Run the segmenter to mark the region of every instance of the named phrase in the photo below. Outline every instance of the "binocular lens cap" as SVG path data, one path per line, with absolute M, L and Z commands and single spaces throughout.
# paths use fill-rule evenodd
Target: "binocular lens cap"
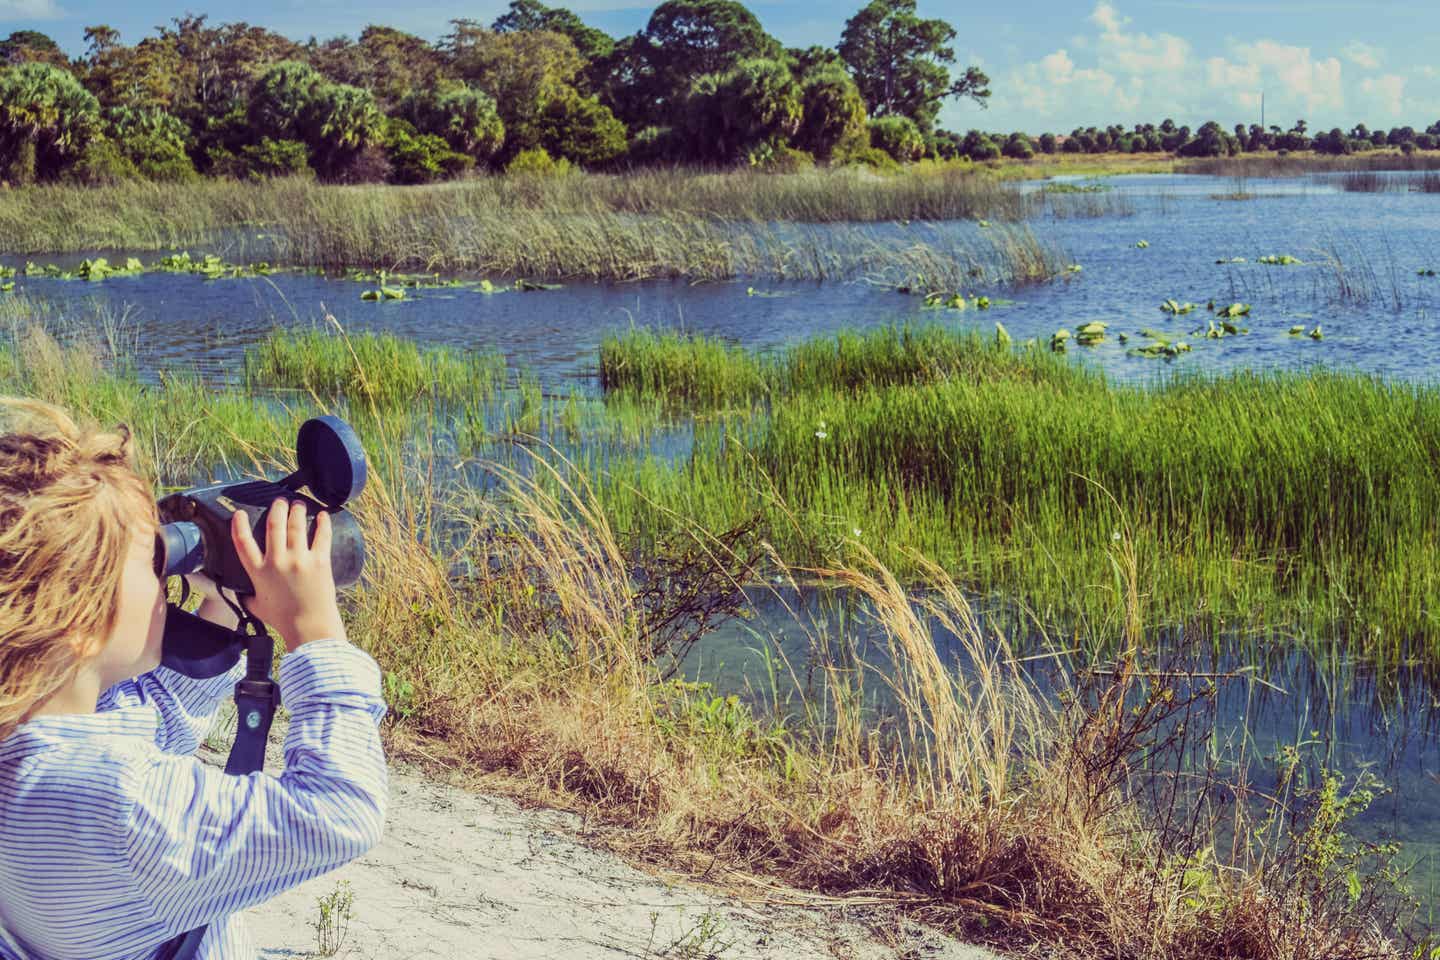
M 337 508 L 361 493 L 366 481 L 366 458 L 358 436 L 348 423 L 330 414 L 305 421 L 299 429 L 296 448 L 298 471 L 314 497 L 327 507 Z

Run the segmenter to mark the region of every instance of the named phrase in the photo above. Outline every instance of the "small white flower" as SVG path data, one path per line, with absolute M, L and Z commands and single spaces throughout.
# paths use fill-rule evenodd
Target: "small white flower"
M 1118 530 L 1112 531 L 1112 541 L 1118 542 L 1122 539 L 1121 534 Z
M 861 530 L 857 527 L 853 527 L 852 530 L 853 537 L 860 538 L 862 534 Z
M 826 439 L 828 435 L 824 430 L 818 430 L 815 432 L 815 436 L 820 439 Z

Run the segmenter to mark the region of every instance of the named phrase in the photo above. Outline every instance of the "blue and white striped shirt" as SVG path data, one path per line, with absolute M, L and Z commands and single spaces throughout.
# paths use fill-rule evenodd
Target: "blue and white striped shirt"
M 206 960 L 253 958 L 256 954 L 238 913 L 362 855 L 381 838 L 387 799 L 386 767 L 377 729 L 385 711 L 376 663 L 348 641 L 324 640 L 305 644 L 283 659 L 278 675 L 283 705 L 290 711 L 283 775 L 230 776 L 192 756 L 240 673 L 197 682 L 162 667 L 105 691 L 95 714 L 34 717 L 0 743 L 0 958 L 8 960 L 146 960 L 175 935 L 209 924 L 199 955 Z

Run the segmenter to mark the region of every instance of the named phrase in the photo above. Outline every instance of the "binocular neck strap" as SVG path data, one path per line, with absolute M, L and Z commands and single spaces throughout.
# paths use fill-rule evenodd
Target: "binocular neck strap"
M 270 677 L 273 655 L 273 643 L 263 624 L 239 603 L 221 595 L 240 620 L 237 630 L 248 638 L 246 676 L 236 684 L 234 697 L 237 708 L 237 733 L 224 769 L 227 775 L 243 775 L 263 771 L 267 739 L 280 699 L 278 685 Z M 195 960 L 208 927 L 203 926 L 175 937 L 162 946 L 154 960 Z
M 270 676 L 273 659 L 273 643 L 262 622 L 256 618 L 239 602 L 227 600 L 241 622 L 236 630 L 247 637 L 247 664 L 245 677 L 236 684 L 234 696 L 237 709 L 237 732 L 224 772 L 231 775 L 243 775 L 263 770 L 266 744 L 275 713 L 280 703 L 279 687 Z

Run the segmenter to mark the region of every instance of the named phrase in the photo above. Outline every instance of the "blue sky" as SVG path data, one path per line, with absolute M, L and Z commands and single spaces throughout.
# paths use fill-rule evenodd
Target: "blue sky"
M 1266 122 L 1288 126 L 1301 115 L 1315 128 L 1408 124 L 1421 128 L 1440 120 L 1440 58 L 1432 54 L 1440 31 L 1440 4 L 1383 0 L 1013 0 L 995 3 L 920 0 L 920 14 L 944 18 L 957 28 L 956 51 L 962 62 L 978 64 L 991 76 L 994 96 L 985 112 L 969 104 L 948 104 L 940 121 L 953 129 L 1067 131 L 1076 126 L 1172 119 L 1195 126 L 1212 117 L 1226 124 L 1258 122 L 1260 91 L 1265 92 Z M 82 52 L 84 26 L 107 22 L 132 43 L 185 10 L 209 13 L 212 23 L 239 20 L 270 27 L 298 40 L 356 33 L 369 22 L 384 23 L 434 40 L 457 16 L 489 22 L 505 8 L 507 2 L 380 4 L 364 0 L 310 0 L 302 4 L 257 0 L 244 5 L 189 5 L 186 0 L 140 0 L 119 4 L 87 0 L 0 0 L 0 36 L 21 27 L 46 31 L 73 55 Z M 750 5 L 770 32 L 788 45 L 836 44 L 845 21 L 862 3 L 755 3 Z M 569 5 L 591 23 L 619 36 L 642 28 L 652 6 L 615 6 L 615 0 L 581 0 Z

